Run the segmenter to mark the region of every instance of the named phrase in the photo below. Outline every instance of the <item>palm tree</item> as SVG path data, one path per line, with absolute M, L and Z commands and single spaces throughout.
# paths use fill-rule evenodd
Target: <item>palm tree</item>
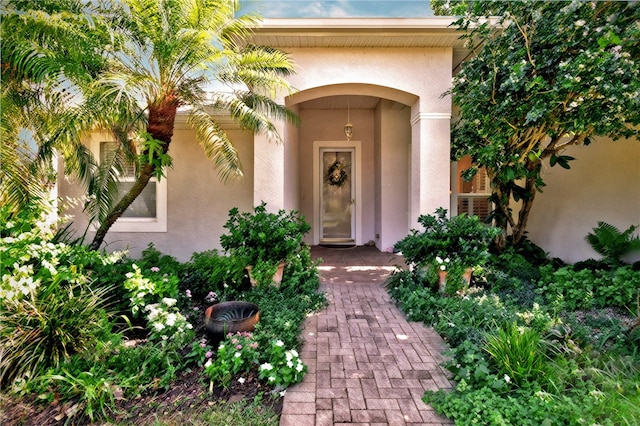
M 211 111 L 225 111 L 245 129 L 265 133 L 275 140 L 280 138 L 270 118 L 296 120 L 295 115 L 272 99 L 276 91 L 291 89 L 284 78 L 294 70 L 287 55 L 279 50 L 247 44 L 249 33 L 258 23 L 257 16 L 239 15 L 237 0 L 125 0 L 125 13 L 113 20 L 128 39 L 124 48 L 110 53 L 108 70 L 93 84 L 87 98 L 88 116 L 116 131 L 124 157 L 134 161 L 137 175 L 131 189 L 118 200 L 112 200 L 115 191 L 103 191 L 104 198 L 95 197 L 90 208 L 101 223 L 90 246 L 95 250 L 100 247 L 109 229 L 143 190 L 154 176 L 161 178 L 172 160 L 168 153 L 173 135 L 176 115 L 179 107 L 188 111 L 188 122 L 208 157 L 212 159 L 223 182 L 242 174 L 239 158 L 231 140 L 211 115 Z M 103 187 L 115 177 L 106 172 L 105 178 L 93 188 Z M 209 92 L 215 82 L 229 89 Z M 105 111 L 104 105 L 113 105 L 113 110 Z
M 83 121 L 72 121 L 71 106 L 82 85 L 98 75 L 105 64 L 103 52 L 107 43 L 115 43 L 100 17 L 101 5 L 97 2 L 86 4 L 81 0 L 6 0 L 0 9 L 2 16 L 0 29 L 2 66 L 1 71 L 2 80 L 0 98 L 1 105 L 0 178 L 0 202 L 16 214 L 29 203 L 43 201 L 49 197 L 48 191 L 55 181 L 52 159 L 56 153 L 64 160 L 69 173 L 88 183 L 95 165 L 86 149 L 80 142 L 80 134 L 85 130 Z M 110 5 L 106 10 L 114 9 Z
M 272 99 L 278 90 L 291 90 L 285 78 L 294 69 L 287 55 L 275 49 L 250 45 L 247 40 L 259 19 L 252 15 L 239 15 L 238 2 L 234 0 L 99 0 L 7 0 L 2 9 L 2 111 L 3 139 L 0 153 L 3 157 L 0 175 L 4 195 L 18 206 L 33 189 L 26 188 L 35 165 L 48 163 L 56 152 L 65 160 L 65 172 L 78 176 L 89 197 L 85 209 L 99 226 L 90 247 L 96 249 L 100 247 L 109 229 L 143 190 L 153 176 L 160 178 L 172 161 L 169 152 L 177 110 L 182 107 L 189 112 L 188 120 L 205 152 L 213 161 L 223 182 L 243 174 L 234 145 L 221 127 L 211 116 L 212 112 L 226 112 L 245 129 L 266 134 L 278 142 L 279 136 L 270 119 L 296 120 L 295 115 Z M 81 142 L 86 132 L 97 129 L 111 131 L 119 143 L 119 149 L 100 166 Z M 38 149 L 30 157 L 18 157 L 19 133 L 27 126 Z M 119 196 L 117 181 L 128 164 L 133 164 L 136 172 L 135 183 L 124 196 Z M 30 93 L 30 103 L 24 103 L 26 93 Z

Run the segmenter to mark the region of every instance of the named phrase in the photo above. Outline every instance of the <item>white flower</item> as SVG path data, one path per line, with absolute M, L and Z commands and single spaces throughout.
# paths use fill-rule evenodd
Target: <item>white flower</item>
M 304 364 L 301 362 L 300 361 L 296 367 L 296 369 L 298 372 L 302 372 L 303 368 L 304 368 Z
M 275 376 L 270 376 L 268 379 L 269 382 L 274 382 L 276 380 Z
M 166 323 L 169 326 L 174 326 L 176 322 L 177 318 L 176 314 L 175 313 L 171 313 L 167 316 Z
M 504 375 L 504 379 L 506 383 L 510 383 L 511 382 L 511 378 L 506 374 Z
M 284 345 L 283 341 L 279 340 L 277 340 L 275 344 L 276 346 L 280 347 L 284 346 Z
M 204 363 L 205 368 L 211 366 L 212 364 L 212 360 L 210 359 L 208 359 L 205 364 Z
M 162 301 L 166 306 L 170 307 L 176 304 L 177 300 L 173 298 L 163 298 Z
M 235 352 L 234 357 L 237 358 L 241 357 L 241 353 L 239 352 Z
M 239 379 L 238 377 L 238 381 L 240 384 L 244 384 L 246 380 L 245 378 L 241 377 Z
M 293 368 L 293 362 L 289 360 L 289 361 L 286 362 L 286 364 L 289 368 Z
M 442 257 L 441 259 L 438 255 L 436 258 L 436 260 L 439 264 L 443 263 Z
M 280 396 L 283 397 L 284 397 L 286 393 L 286 389 L 280 392 L 279 393 Z
M 160 331 L 164 329 L 164 325 L 161 323 L 157 322 L 153 324 L 153 326 L 155 329 L 155 330 L 159 332 Z
M 579 20 L 575 22 L 575 26 L 580 27 L 584 26 L 586 23 L 586 21 L 581 19 L 582 20 Z
M 273 369 L 273 366 L 269 363 L 265 363 L 260 366 L 261 371 L 262 370 L 264 370 L 269 371 Z

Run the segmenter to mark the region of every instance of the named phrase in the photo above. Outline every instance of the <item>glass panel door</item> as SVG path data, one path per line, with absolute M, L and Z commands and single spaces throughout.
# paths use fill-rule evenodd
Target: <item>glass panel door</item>
M 322 229 L 320 243 L 325 244 L 354 244 L 354 220 L 353 207 L 355 202 L 354 195 L 353 170 L 353 149 L 334 150 L 321 149 L 322 194 L 321 205 L 321 223 Z

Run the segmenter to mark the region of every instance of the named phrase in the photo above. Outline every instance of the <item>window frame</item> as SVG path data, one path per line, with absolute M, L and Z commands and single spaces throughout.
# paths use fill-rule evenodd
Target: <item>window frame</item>
M 467 168 L 471 165 L 470 158 L 466 157 L 466 158 L 451 163 L 451 216 L 456 216 L 460 214 L 458 210 L 458 205 L 461 199 L 465 198 L 469 199 L 470 205 L 469 210 L 471 215 L 473 212 L 473 203 L 474 199 L 480 199 L 487 200 L 491 194 L 491 186 L 487 177 L 485 188 L 485 192 L 460 192 L 461 185 L 462 180 L 461 171 Z M 494 207 L 493 203 L 489 201 L 489 213 Z M 464 167 L 460 167 L 461 163 L 465 163 Z M 481 221 L 485 219 L 485 217 L 481 217 Z
M 160 233 L 167 232 L 167 176 L 158 181 L 156 177 L 152 177 L 150 181 L 155 183 L 156 193 L 156 217 L 119 217 L 109 230 L 109 232 L 120 233 Z M 112 137 L 107 137 L 103 134 L 96 138 L 92 138 L 90 145 L 90 149 L 95 158 L 100 162 L 100 149 L 102 143 L 115 143 Z M 121 177 L 121 182 L 134 182 L 134 177 Z M 94 223 L 92 226 L 94 230 L 98 228 Z

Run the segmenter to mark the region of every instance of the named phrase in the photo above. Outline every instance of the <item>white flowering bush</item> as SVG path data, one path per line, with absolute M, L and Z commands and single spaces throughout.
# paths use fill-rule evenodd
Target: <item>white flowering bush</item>
M 176 297 L 167 297 L 167 295 L 174 296 L 178 294 L 177 280 L 176 276 L 159 275 L 160 268 L 151 266 L 150 270 L 156 277 L 148 277 L 144 276 L 141 268 L 134 263 L 132 265 L 133 271 L 126 274 L 127 279 L 123 285 L 129 292 L 131 312 L 134 316 L 143 315 L 146 321 L 149 332 L 149 340 L 154 341 L 163 341 L 174 340 L 185 344 L 194 337 L 193 326 L 179 310 Z
M 274 340 L 271 345 L 267 350 L 266 357 L 269 361 L 260 365 L 259 370 L 259 377 L 274 387 L 285 388 L 301 381 L 306 373 L 307 368 L 300 358 L 298 352 L 294 349 L 286 349 L 284 343 L 280 340 Z
M 253 334 L 248 332 L 239 332 L 234 334 L 229 333 L 223 341 L 219 344 L 215 358 L 209 357 L 205 363 L 205 373 L 209 376 L 211 387 L 215 384 L 220 384 L 225 387 L 227 387 L 233 376 L 239 373 L 249 371 L 252 367 L 258 363 L 258 344 L 253 337 Z
M 172 298 L 164 298 L 158 303 L 146 305 L 144 309 L 148 323 L 148 327 L 150 331 L 149 340 L 156 341 L 164 341 L 173 340 L 185 343 L 193 339 L 194 334 L 193 327 L 181 313 L 176 306 L 177 300 Z
M 0 209 L 0 329 L 0 386 L 4 387 L 14 379 L 22 377 L 32 377 L 52 366 L 56 366 L 72 354 L 94 347 L 97 340 L 111 328 L 105 308 L 111 288 L 107 287 L 93 288 L 89 275 L 91 266 L 99 263 L 104 265 L 115 262 L 122 254 L 108 255 L 77 246 L 54 241 L 53 224 L 47 221 L 47 211 L 41 207 L 31 206 L 12 216 L 6 207 Z

